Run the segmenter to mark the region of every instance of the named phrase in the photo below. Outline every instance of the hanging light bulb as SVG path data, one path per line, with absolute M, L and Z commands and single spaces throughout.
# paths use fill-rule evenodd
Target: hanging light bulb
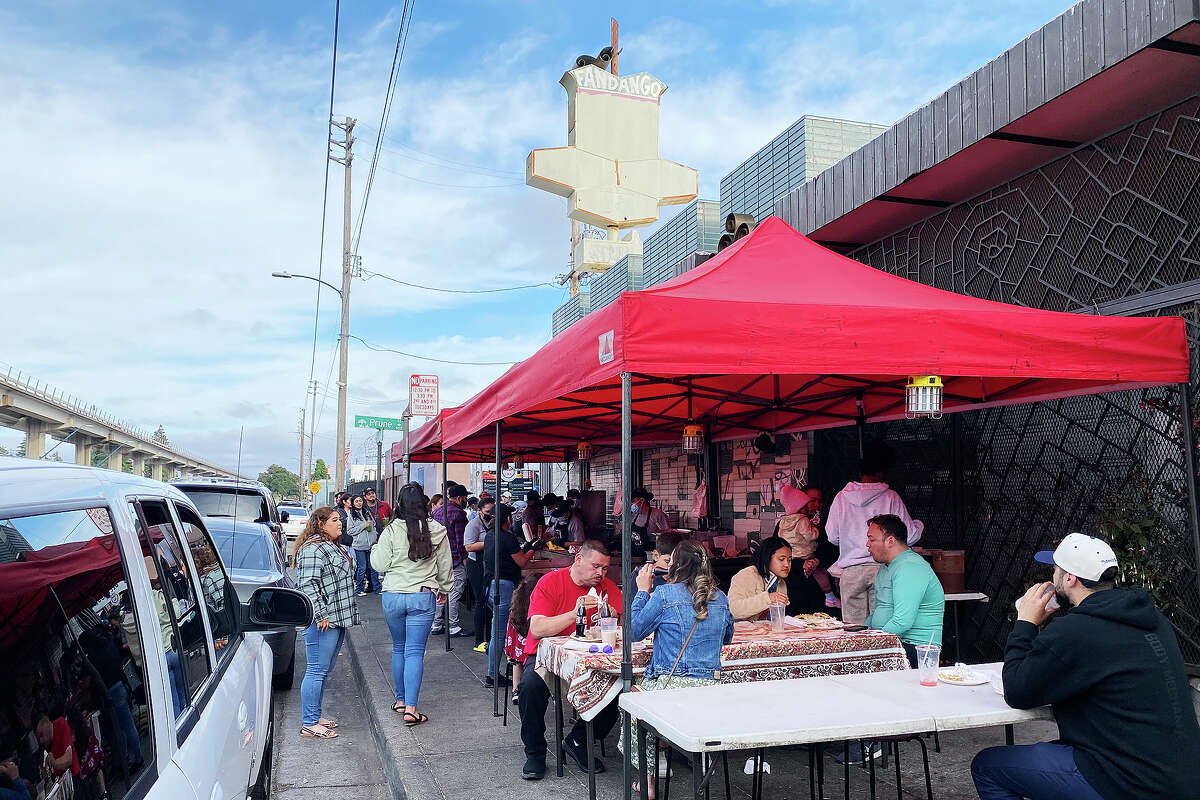
M 943 391 L 944 387 L 941 378 L 935 375 L 925 375 L 923 376 L 910 376 L 905 390 L 906 400 L 906 417 L 912 419 L 923 416 L 936 419 L 942 417 Z
M 513 468 L 519 470 L 524 468 L 525 464 L 522 456 L 519 454 L 513 457 L 511 464 Z
M 682 450 L 686 453 L 698 453 L 702 450 L 703 444 L 703 436 L 704 432 L 702 427 L 690 423 L 684 426 L 683 431 Z
M 584 462 L 590 461 L 592 457 L 593 449 L 591 442 L 587 440 L 581 440 L 577 446 L 577 460 Z

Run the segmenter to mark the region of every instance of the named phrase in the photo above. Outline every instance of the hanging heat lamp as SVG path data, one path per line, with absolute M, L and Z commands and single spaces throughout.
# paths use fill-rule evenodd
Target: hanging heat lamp
M 511 462 L 512 467 L 517 470 L 524 469 L 525 463 L 522 456 L 518 453 Z
M 583 462 L 587 462 L 591 460 L 593 452 L 593 448 L 591 442 L 587 440 L 581 440 L 577 446 L 577 460 Z
M 702 427 L 694 424 L 689 423 L 683 427 L 682 448 L 684 453 L 700 453 L 703 447 L 703 439 L 704 431 Z
M 935 375 L 925 375 L 921 376 L 910 376 L 905 390 L 906 402 L 906 418 L 913 419 L 920 417 L 927 417 L 936 419 L 942 417 L 943 393 L 944 387 L 941 378 Z

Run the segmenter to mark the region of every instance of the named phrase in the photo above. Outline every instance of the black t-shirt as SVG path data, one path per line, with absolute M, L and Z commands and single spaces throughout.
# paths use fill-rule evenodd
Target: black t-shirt
M 522 575 L 520 566 L 513 560 L 512 555 L 520 552 L 520 546 L 515 536 L 510 531 L 500 530 L 500 562 L 499 577 L 503 580 L 511 581 L 515 584 L 520 582 Z M 485 582 L 490 583 L 493 579 L 495 572 L 495 531 L 489 531 L 484 540 L 483 558 Z

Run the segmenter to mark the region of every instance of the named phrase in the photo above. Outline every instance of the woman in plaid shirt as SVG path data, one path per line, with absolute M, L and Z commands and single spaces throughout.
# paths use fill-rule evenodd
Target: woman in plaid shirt
M 327 506 L 319 508 L 310 516 L 296 547 L 296 559 L 299 576 L 299 588 L 307 594 L 314 606 L 314 621 L 304 632 L 307 665 L 301 688 L 302 716 L 301 737 L 325 739 L 336 738 L 336 723 L 321 716 L 321 704 L 325 679 L 334 666 L 345 635 L 346 628 L 358 622 L 354 594 L 355 564 L 339 544 L 342 528 L 341 518 L 336 510 Z

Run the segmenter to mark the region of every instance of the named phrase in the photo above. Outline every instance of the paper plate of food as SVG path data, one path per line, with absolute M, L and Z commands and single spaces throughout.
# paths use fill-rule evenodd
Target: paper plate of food
M 809 631 L 832 631 L 841 630 L 844 626 L 843 622 L 824 613 L 813 613 L 785 617 L 785 622 L 787 626 Z
M 943 667 L 938 670 L 938 680 L 947 684 L 967 686 L 976 686 L 990 682 L 987 673 L 977 671 L 962 663 L 958 663 L 951 667 Z

